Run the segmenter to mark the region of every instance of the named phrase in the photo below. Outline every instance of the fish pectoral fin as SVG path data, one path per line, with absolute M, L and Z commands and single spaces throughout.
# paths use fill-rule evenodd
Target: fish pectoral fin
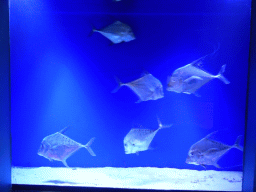
M 188 78 L 189 79 L 184 80 L 184 83 L 191 85 L 192 84 L 198 84 L 196 83 L 200 82 L 204 80 L 200 77 L 196 76 L 192 76 Z
M 68 167 L 69 167 L 67 163 L 66 164 L 66 160 L 64 160 L 62 161 L 65 166 Z
M 205 169 L 206 169 L 206 165 L 202 164 L 199 164 Z
M 217 168 L 222 168 L 216 163 L 213 165 Z
M 138 150 L 136 153 L 137 157 L 139 154 Z
M 208 149 L 205 153 L 206 156 L 209 155 L 213 154 L 211 153 L 215 153 L 219 150 L 216 148 L 210 148 L 212 149 Z

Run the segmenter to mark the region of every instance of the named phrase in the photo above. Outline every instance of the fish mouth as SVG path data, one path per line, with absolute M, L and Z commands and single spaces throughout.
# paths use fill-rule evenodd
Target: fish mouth
M 189 164 L 193 164 L 193 161 L 192 163 L 190 158 L 186 158 L 186 163 Z
M 127 151 L 125 151 L 125 154 L 131 154 L 131 152 Z
M 44 156 L 43 155 L 41 151 L 39 151 L 36 153 L 40 156 Z
M 173 91 L 173 88 L 169 86 L 165 89 L 168 91 Z

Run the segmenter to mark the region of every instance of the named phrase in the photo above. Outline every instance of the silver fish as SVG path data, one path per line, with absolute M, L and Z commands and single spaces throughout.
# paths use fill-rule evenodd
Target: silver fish
M 75 141 L 64 135 L 62 134 L 67 130 L 68 126 L 59 132 L 57 132 L 44 138 L 41 143 L 40 147 L 38 151 L 38 155 L 42 156 L 50 160 L 50 161 L 54 160 L 58 161 L 62 161 L 65 166 L 69 167 L 66 162 L 66 159 L 79 149 L 83 147 L 87 149 L 89 153 L 93 156 L 97 156 L 95 154 L 90 147 L 95 138 L 93 138 L 85 145 L 83 145 Z
M 243 151 L 243 147 L 239 145 L 242 136 L 238 136 L 236 141 L 234 145 L 230 146 L 214 140 L 208 138 L 211 136 L 217 132 L 218 131 L 212 132 L 214 133 L 209 134 L 205 137 L 191 146 L 190 150 L 189 150 L 186 162 L 188 164 L 200 165 L 206 168 L 206 165 L 212 165 L 218 168 L 220 168 L 220 167 L 217 163 L 220 158 L 232 148 L 236 148 L 242 151 Z
M 145 74 L 144 76 L 138 79 L 128 83 L 122 83 L 119 79 L 115 79 L 118 81 L 119 85 L 112 93 L 115 93 L 120 87 L 125 86 L 129 87 L 139 98 L 139 100 L 135 103 L 140 103 L 141 101 L 156 100 L 164 97 L 163 87 L 160 81 L 151 74 Z
M 158 122 L 159 126 L 158 129 L 154 130 L 146 129 L 140 129 L 134 128 L 136 129 L 131 129 L 127 135 L 125 137 L 123 143 L 124 141 L 124 146 L 125 154 L 131 154 L 136 153 L 138 156 L 139 152 L 140 151 L 144 151 L 149 149 L 149 146 L 151 142 L 155 136 L 158 131 L 163 128 L 168 128 L 172 126 L 170 125 L 162 125 L 162 124 L 158 118 Z
M 115 44 L 123 42 L 128 42 L 136 39 L 132 30 L 130 26 L 119 21 L 115 21 L 115 22 L 108 26 L 100 30 L 93 28 L 92 32 L 97 32 L 101 34 L 107 38 L 114 44 Z
M 217 75 L 213 75 L 200 69 L 199 67 L 208 56 L 213 54 L 217 51 L 215 51 L 211 54 L 209 54 L 202 57 L 196 60 L 191 63 L 184 66 L 175 70 L 173 73 L 171 77 L 168 77 L 167 82 L 168 83 L 167 87 L 167 91 L 172 91 L 177 93 L 194 94 L 197 96 L 199 96 L 196 92 L 198 89 L 211 80 L 215 78 L 217 78 L 224 82 L 225 84 L 229 84 L 230 82 L 222 75 L 224 74 L 226 65 L 223 65 Z

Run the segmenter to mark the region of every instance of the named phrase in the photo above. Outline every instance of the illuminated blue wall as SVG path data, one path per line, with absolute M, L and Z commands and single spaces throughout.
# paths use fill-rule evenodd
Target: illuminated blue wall
M 59 162 L 50 162 L 37 154 L 41 140 L 46 136 L 56 132 L 69 125 L 71 129 L 65 134 L 84 145 L 91 137 L 97 137 L 92 147 L 97 156 L 92 158 L 87 151 L 82 149 L 67 160 L 69 166 L 92 167 L 112 166 L 117 167 L 144 166 L 171 167 L 203 170 L 202 166 L 186 165 L 185 161 L 189 147 L 194 143 L 211 132 L 219 130 L 220 134 L 218 139 L 225 143 L 232 145 L 238 135 L 244 135 L 246 93 L 247 83 L 249 34 L 250 20 L 250 1 L 200 1 L 197 6 L 191 1 L 187 4 L 166 0 L 157 2 L 145 0 L 131 1 L 126 0 L 121 4 L 113 4 L 112 1 L 78 0 L 75 4 L 68 1 L 30 0 L 23 2 L 16 0 L 11 0 L 11 7 L 10 32 L 11 48 L 12 111 L 13 166 L 64 166 Z M 117 85 L 114 76 L 118 77 L 124 82 L 128 82 L 139 77 L 144 70 L 150 72 L 162 82 L 165 89 L 167 77 L 176 69 L 202 56 L 211 53 L 219 42 L 220 48 L 217 54 L 202 68 L 216 75 L 223 64 L 227 64 L 225 75 L 232 83 L 227 86 L 217 79 L 213 80 L 199 90 L 200 98 L 191 95 L 177 94 L 165 91 L 165 98 L 155 101 L 149 101 L 136 104 L 137 96 L 124 86 L 115 94 L 110 93 Z M 124 155 L 123 139 L 132 127 L 138 124 L 151 129 L 157 128 L 157 115 L 164 124 L 174 123 L 172 128 L 159 131 L 151 145 L 155 150 L 140 153 L 140 155 Z M 133 29 L 137 39 L 131 42 L 110 46 L 110 42 L 98 33 L 89 36 L 92 24 L 97 28 L 104 27 L 116 20 L 120 20 L 130 25 Z M 227 157 L 222 159 L 221 164 L 226 167 L 242 163 L 242 153 L 234 149 L 229 152 Z M 243 170 L 241 165 L 233 170 Z

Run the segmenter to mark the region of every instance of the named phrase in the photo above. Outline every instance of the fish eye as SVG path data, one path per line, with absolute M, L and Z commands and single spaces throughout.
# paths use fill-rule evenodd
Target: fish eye
M 134 142 L 132 145 L 133 146 L 135 146 Z
M 194 154 L 194 152 L 191 152 L 190 155 L 193 156 Z

